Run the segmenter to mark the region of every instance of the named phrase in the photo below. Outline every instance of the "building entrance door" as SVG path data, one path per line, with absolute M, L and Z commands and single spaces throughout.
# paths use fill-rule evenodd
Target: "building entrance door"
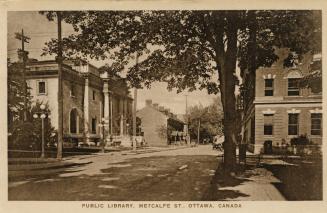
M 270 140 L 266 141 L 264 143 L 264 154 L 272 154 L 272 141 Z

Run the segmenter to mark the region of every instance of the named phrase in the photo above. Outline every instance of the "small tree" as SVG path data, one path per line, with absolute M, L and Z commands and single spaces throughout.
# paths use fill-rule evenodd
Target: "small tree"
M 223 134 L 223 130 L 222 121 L 223 115 L 221 103 L 218 98 L 214 98 L 212 104 L 206 107 L 204 107 L 200 104 L 193 106 L 188 109 L 188 118 L 190 121 L 189 130 L 190 128 L 190 133 L 192 138 L 197 138 L 198 132 L 199 119 L 200 121 L 200 141 L 204 138 L 211 138 L 216 135 L 221 135 Z
M 173 129 L 170 125 L 166 126 L 168 125 L 161 125 L 157 127 L 156 130 L 156 131 L 159 136 L 160 137 L 164 139 L 171 140 L 171 136 L 173 131 Z
M 8 119 L 9 131 L 12 122 L 18 120 L 23 120 L 24 106 L 24 93 L 22 89 L 23 87 L 24 82 L 22 77 L 23 67 L 22 63 L 18 62 L 11 62 L 10 59 L 7 59 L 7 71 L 8 77 L 7 82 L 8 82 L 7 86 L 8 92 Z M 29 108 L 30 106 L 30 100 L 31 98 L 29 94 L 27 94 L 27 102 Z
M 40 108 L 41 102 L 38 101 L 28 109 L 27 119 L 26 123 L 20 120 L 15 120 L 10 127 L 10 135 L 8 139 L 8 147 L 11 149 L 34 150 L 41 150 L 41 134 L 42 136 L 41 120 L 40 118 L 34 119 L 32 114 L 39 112 Z M 57 143 L 56 132 L 51 125 L 51 121 L 49 117 L 45 119 L 45 145 L 53 146 Z M 50 116 L 51 112 L 47 103 L 44 112 Z

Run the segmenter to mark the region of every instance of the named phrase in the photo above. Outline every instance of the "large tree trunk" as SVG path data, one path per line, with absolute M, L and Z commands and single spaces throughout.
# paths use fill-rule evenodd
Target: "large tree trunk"
M 236 54 L 235 57 L 231 57 L 228 62 L 219 60 L 221 65 L 219 69 L 221 98 L 222 105 L 223 107 L 224 117 L 223 121 L 225 141 L 224 146 L 224 170 L 227 172 L 231 172 L 235 171 L 236 167 L 236 161 L 237 129 L 237 125 L 236 120 L 237 122 L 236 100 L 234 92 L 235 92 L 235 78 L 234 74 L 236 66 Z
M 225 140 L 224 147 L 224 167 L 225 171 L 230 172 L 235 171 L 236 167 L 236 147 L 237 143 L 236 139 L 237 133 L 237 128 L 236 117 L 237 113 L 236 108 L 236 101 L 234 93 L 235 91 L 235 81 L 233 73 L 233 69 L 236 69 L 231 66 L 226 65 L 222 70 L 225 74 L 225 81 L 220 85 L 225 88 L 222 91 L 222 97 L 224 116 L 224 122 L 223 120 Z
M 225 36 L 227 40 L 226 50 L 223 54 L 219 54 L 218 60 L 220 67 L 219 75 L 220 81 L 220 88 L 224 114 L 224 123 L 223 121 L 224 129 L 225 140 L 224 147 L 224 168 L 226 172 L 234 172 L 236 169 L 236 156 L 237 134 L 237 112 L 236 107 L 235 88 L 236 80 L 235 73 L 236 69 L 237 51 L 238 13 L 239 12 L 232 12 L 226 15 L 228 24 Z
M 236 149 L 235 124 L 233 120 L 224 119 L 224 132 L 225 136 L 224 155 L 224 169 L 231 172 L 236 170 Z

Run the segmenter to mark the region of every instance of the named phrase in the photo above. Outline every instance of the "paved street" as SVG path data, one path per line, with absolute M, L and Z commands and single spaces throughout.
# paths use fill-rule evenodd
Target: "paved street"
M 63 165 L 74 165 L 72 166 L 56 167 L 45 169 L 17 171 L 9 171 L 9 200 L 114 200 L 118 201 L 129 200 L 170 200 L 174 201 L 193 200 L 284 200 L 284 196 L 272 184 L 280 182 L 277 178 L 273 177 L 272 173 L 263 168 L 254 168 L 234 178 L 224 178 L 215 173 L 222 159 L 218 155 L 222 153 L 212 149 L 211 145 L 203 145 L 195 147 L 183 147 L 169 150 L 161 149 L 142 151 L 129 151 L 106 153 L 100 153 L 92 155 L 75 156 L 65 159 Z
M 65 160 L 65 162 L 84 163 L 88 163 L 83 165 L 64 168 L 58 168 L 46 170 L 26 171 L 29 177 L 23 176 L 12 177 L 9 183 L 9 199 L 12 200 L 201 200 L 204 192 L 208 187 L 218 165 L 218 152 L 211 149 L 211 146 L 199 146 L 192 148 L 187 148 L 140 154 L 129 152 L 121 152 L 100 154 L 88 156 L 76 156 Z

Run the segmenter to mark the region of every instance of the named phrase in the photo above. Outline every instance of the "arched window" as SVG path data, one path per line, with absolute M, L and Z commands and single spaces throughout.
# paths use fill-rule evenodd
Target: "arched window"
M 301 72 L 298 70 L 292 70 L 288 73 L 287 78 L 290 79 L 295 79 L 302 78 L 303 77 Z
M 289 72 L 287 77 L 288 81 L 288 96 L 299 96 L 300 94 L 299 81 L 302 77 L 302 76 L 301 72 L 296 70 L 291 70 L 293 71 Z
M 78 114 L 77 116 L 77 111 L 75 108 L 71 110 L 70 115 L 70 132 L 73 133 L 77 133 L 77 120 L 78 120 L 77 118 Z

